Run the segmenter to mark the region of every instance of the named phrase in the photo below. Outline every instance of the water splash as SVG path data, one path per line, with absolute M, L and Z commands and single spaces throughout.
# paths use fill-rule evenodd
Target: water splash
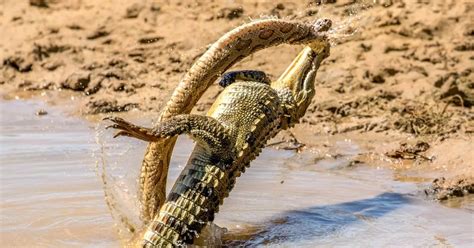
M 138 243 L 145 230 L 145 226 L 139 217 L 140 211 L 140 204 L 138 198 L 138 182 L 141 160 L 147 143 L 138 140 L 125 138 L 119 139 L 112 139 L 113 133 L 105 130 L 105 124 L 101 123 L 96 126 L 96 142 L 100 147 L 94 154 L 96 161 L 96 171 L 98 176 L 102 181 L 105 199 L 110 212 L 114 220 L 116 229 L 121 241 L 124 246 L 133 246 Z M 181 151 L 173 156 L 168 181 L 170 183 L 175 180 L 181 170 L 191 151 L 192 145 L 192 141 L 188 139 L 178 139 L 176 147 Z M 196 240 L 194 244 L 208 247 L 219 247 L 223 236 L 226 230 L 212 223 L 206 225 L 201 234 Z
M 336 9 L 344 14 L 338 12 L 334 13 L 335 8 L 332 6 L 327 6 L 325 5 L 320 7 L 319 16 L 330 18 L 333 22 L 333 26 L 328 32 L 328 37 L 332 46 L 335 46 L 346 42 L 357 37 L 366 27 L 370 25 L 372 17 L 367 12 L 379 2 L 375 0 L 365 0 L 357 1 L 352 1 Z
M 130 165 L 139 165 L 139 162 L 135 163 L 129 159 L 137 156 L 126 156 L 132 154 L 138 153 L 134 150 L 141 146 L 135 146 L 132 140 L 126 143 L 122 141 L 119 143 L 112 139 L 112 134 L 105 130 L 105 124 L 99 123 L 96 127 L 95 139 L 99 147 L 94 153 L 94 157 L 96 161 L 96 172 L 98 176 L 102 181 L 105 201 L 114 220 L 116 229 L 122 243 L 129 244 L 134 238 L 138 232 L 144 228 L 143 222 L 139 219 L 139 202 L 137 196 L 137 187 L 138 169 Z

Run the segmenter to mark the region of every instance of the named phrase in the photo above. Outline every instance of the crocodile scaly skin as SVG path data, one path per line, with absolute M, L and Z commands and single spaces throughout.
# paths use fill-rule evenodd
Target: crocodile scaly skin
M 299 36 L 291 35 L 278 41 L 290 43 L 303 40 L 308 44 L 279 79 L 269 84 L 268 78 L 263 74 L 245 71 L 241 73 L 231 72 L 224 75 L 221 84 L 226 87 L 211 107 L 206 117 L 188 114 L 200 95 L 208 87 L 209 79 L 211 84 L 222 71 L 218 73 L 203 71 L 206 77 L 200 77 L 201 81 L 181 83 L 164 112 L 159 123 L 151 129 L 136 126 L 118 118 L 108 118 L 115 123 L 112 127 L 119 129 L 118 135 L 130 136 L 151 142 L 144 164 L 144 178 L 149 177 L 147 168 L 150 157 L 161 158 L 158 165 L 153 159 L 155 166 L 160 166 L 161 173 L 166 173 L 170 154 L 177 135 L 188 134 L 197 142 L 196 146 L 189 160 L 163 204 L 161 199 L 155 200 L 157 206 L 147 209 L 153 211 L 159 206 L 159 211 L 149 213 L 152 219 L 143 238 L 143 247 L 174 247 L 192 243 L 203 227 L 213 219 L 223 201 L 229 194 L 239 176 L 259 154 L 267 141 L 280 131 L 294 125 L 304 114 L 314 95 L 314 84 L 316 73 L 321 63 L 329 54 L 329 44 L 324 36 L 316 33 L 328 30 L 331 24 L 329 20 L 321 20 L 312 26 L 270 19 L 263 24 L 258 22 L 256 32 L 251 24 L 246 26 L 248 30 L 242 34 L 238 28 L 232 39 L 239 44 L 245 35 L 252 30 L 258 34 L 275 32 L 283 27 L 299 30 L 310 30 Z M 254 52 L 256 48 L 247 44 L 243 49 L 247 51 L 225 62 L 224 70 L 237 61 L 237 57 Z M 146 191 L 150 194 L 164 189 L 154 188 Z M 163 187 L 159 180 L 154 178 L 155 187 Z M 238 49 L 233 45 L 225 49 Z M 159 175 L 165 179 L 167 175 Z M 275 43 L 269 42 L 267 46 Z M 164 150 L 153 151 L 160 148 Z

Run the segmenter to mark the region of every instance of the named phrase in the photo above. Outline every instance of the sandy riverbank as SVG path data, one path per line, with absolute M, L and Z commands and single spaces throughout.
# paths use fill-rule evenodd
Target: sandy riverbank
M 474 191 L 474 147 L 472 137 L 474 130 L 474 66 L 474 4 L 469 1 L 416 1 L 388 0 L 363 3 L 356 1 L 225 1 L 209 3 L 205 1 L 104 1 L 59 1 L 49 0 L 7 1 L 0 10 L 0 21 L 3 31 L 0 40 L 0 92 L 5 99 L 38 97 L 57 105 L 74 105 L 77 114 L 96 121 L 104 114 L 119 112 L 124 114 L 157 113 L 169 97 L 180 78 L 213 41 L 230 29 L 251 20 L 269 16 L 300 20 L 313 20 L 319 17 L 329 17 L 335 21 L 332 53 L 318 73 L 317 94 L 301 124 L 290 131 L 299 142 L 305 144 L 304 148 L 320 155 L 331 148 L 325 145 L 325 140 L 343 137 L 356 141 L 365 150 L 353 164 L 364 162 L 372 166 L 388 166 L 398 172 L 400 179 L 426 182 L 436 180 L 427 192 L 441 199 Z M 299 51 L 300 47 L 281 46 L 260 52 L 236 65 L 233 69 L 263 69 L 275 80 Z M 221 89 L 216 85 L 211 87 L 195 108 L 196 113 L 204 113 Z M 286 131 L 275 140 L 290 140 L 284 147 L 297 148 L 299 144 L 292 144 L 292 135 Z M 455 186 L 463 186 L 459 192 Z

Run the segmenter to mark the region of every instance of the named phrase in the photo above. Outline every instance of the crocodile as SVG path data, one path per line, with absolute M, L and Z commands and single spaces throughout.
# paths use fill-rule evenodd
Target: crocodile
M 158 118 L 157 125 L 175 115 L 182 114 L 189 114 L 196 103 L 210 85 L 226 70 L 249 55 L 267 47 L 283 44 L 303 44 L 320 39 L 325 39 L 321 33 L 327 26 L 327 20 L 318 20 L 314 23 L 306 23 L 277 19 L 267 19 L 254 21 L 236 28 L 225 34 L 212 45 L 192 66 L 180 82 Z M 142 163 L 139 184 L 140 188 L 141 218 L 146 223 L 153 219 L 165 200 L 165 188 L 168 172 L 169 164 L 176 138 L 172 138 L 151 142 L 148 146 Z
M 159 193 L 154 197 L 156 213 L 151 213 L 151 220 L 143 237 L 143 247 L 174 247 L 192 243 L 206 224 L 214 219 L 219 207 L 235 185 L 236 180 L 259 154 L 267 141 L 280 131 L 294 126 L 305 113 L 315 93 L 314 84 L 316 73 L 321 63 L 329 54 L 329 43 L 324 33 L 331 27 L 331 20 L 321 19 L 311 25 L 282 20 L 264 20 L 248 24 L 231 31 L 213 45 L 194 65 L 180 84 L 162 113 L 160 120 L 152 129 L 135 125 L 117 117 L 107 117 L 113 124 L 109 126 L 118 130 L 114 137 L 127 136 L 151 142 L 142 167 L 142 180 L 152 177 L 147 183 L 154 182 L 153 189 L 145 193 Z M 247 55 L 263 48 L 281 43 L 298 44 L 307 44 L 278 80 L 272 82 L 264 72 L 251 70 L 222 73 Z M 166 175 L 170 156 L 177 135 L 188 134 L 196 141 L 196 145 L 185 167 L 176 181 L 166 200 L 161 200 L 165 175 L 150 175 L 147 169 L 153 161 Z M 222 74 L 220 84 L 224 89 L 211 107 L 206 116 L 190 114 L 192 108 L 202 94 L 217 77 Z M 191 75 L 193 71 L 199 71 L 199 76 Z M 147 156 L 153 157 L 158 160 L 150 160 Z M 159 147 L 163 151 L 155 151 Z

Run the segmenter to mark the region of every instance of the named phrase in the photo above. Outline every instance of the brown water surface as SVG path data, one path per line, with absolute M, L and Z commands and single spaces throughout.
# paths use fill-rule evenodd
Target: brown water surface
M 348 139 L 331 142 L 332 154 L 308 153 L 297 154 L 293 152 L 266 149 L 241 178 L 217 215 L 215 223 L 229 230 L 223 237 L 224 244 L 257 247 L 471 247 L 474 243 L 474 210 L 471 198 L 442 205 L 425 199 L 421 191 L 423 185 L 394 180 L 393 171 L 352 164 L 351 159 L 361 151 L 356 144 Z M 138 230 L 142 227 L 138 215 L 139 206 L 136 196 L 139 167 L 146 144 L 140 141 L 126 138 L 112 139 L 112 132 L 103 131 L 104 124 L 95 125 L 74 117 L 65 117 L 64 113 L 53 107 L 46 107 L 41 102 L 1 101 L 0 161 L 1 227 L 0 234 L 2 246 L 45 247 L 115 247 L 125 243 L 132 236 L 128 230 L 133 229 Z M 169 183 L 173 182 L 183 167 L 192 149 L 192 142 L 184 137 L 178 141 L 170 170 Z M 50 114 L 36 117 L 35 112 L 41 108 L 46 108 Z M 149 125 L 149 118 L 139 117 L 136 121 L 141 124 Z M 109 211 L 104 198 L 104 189 L 111 207 Z
M 114 223 L 103 200 L 104 196 L 100 179 L 96 173 L 93 151 L 98 147 L 94 140 L 92 125 L 78 118 L 65 118 L 62 112 L 38 102 L 1 101 L 0 133 L 0 166 L 1 228 L 0 235 L 3 247 L 81 247 L 86 246 L 97 247 L 118 246 L 117 236 L 113 228 Z M 34 112 L 45 107 L 49 113 L 38 117 Z

